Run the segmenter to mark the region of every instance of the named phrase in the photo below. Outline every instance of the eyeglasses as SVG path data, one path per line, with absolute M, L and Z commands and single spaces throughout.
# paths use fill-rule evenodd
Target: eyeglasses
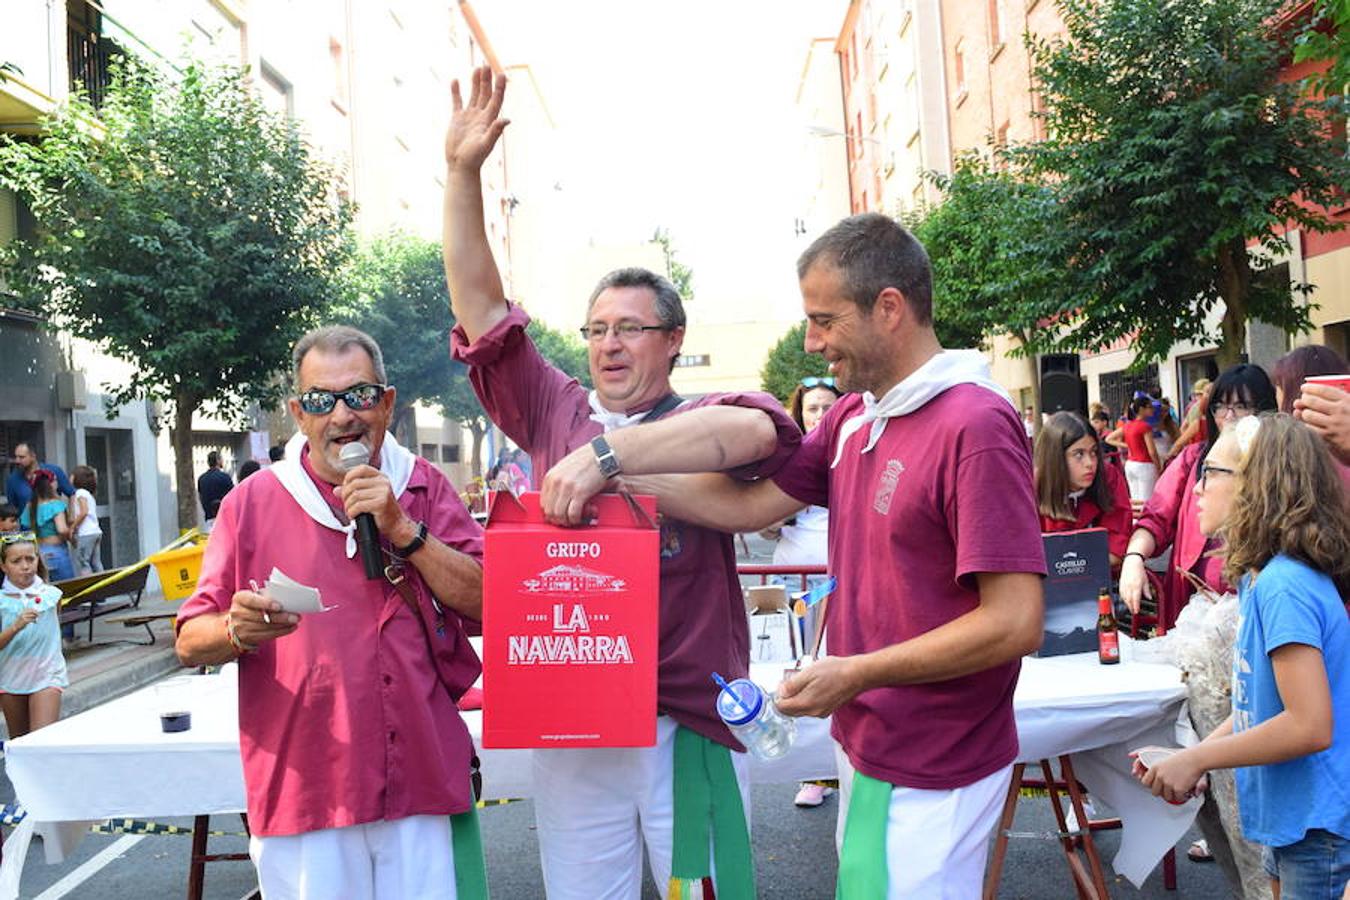
M 378 405 L 388 388 L 384 385 L 367 383 L 363 383 L 338 391 L 311 389 L 300 394 L 298 399 L 301 409 L 308 414 L 317 415 L 324 415 L 334 411 L 338 397 L 353 411 L 363 411 L 371 409 Z
M 612 329 L 619 341 L 627 342 L 640 337 L 644 332 L 655 331 L 669 331 L 668 327 L 664 325 L 646 325 L 630 322 L 624 322 L 613 325 L 605 323 L 591 323 L 580 328 L 579 332 L 584 339 L 594 343 L 602 341 Z
M 835 387 L 835 379 L 832 377 L 825 377 L 809 376 L 801 379 L 800 384 L 806 388 L 814 388 L 820 386 Z
M 1214 474 L 1234 475 L 1238 473 L 1234 469 L 1216 466 L 1207 463 L 1203 463 L 1200 468 L 1199 483 L 1202 489 L 1206 489 L 1209 475 Z
M 35 544 L 37 540 L 35 533 L 31 532 L 10 532 L 0 534 L 0 545 L 6 545 L 16 543 L 31 543 Z
M 1240 417 L 1252 414 L 1256 411 L 1254 406 L 1244 402 L 1238 402 L 1234 403 L 1215 403 L 1211 405 L 1211 409 L 1215 418 L 1221 418 L 1228 414 Z

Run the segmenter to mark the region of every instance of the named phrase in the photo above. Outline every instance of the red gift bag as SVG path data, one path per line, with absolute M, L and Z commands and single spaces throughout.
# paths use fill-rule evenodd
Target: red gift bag
M 652 746 L 655 742 L 659 590 L 659 548 L 655 498 L 635 497 L 636 509 L 619 495 L 597 495 L 595 523 L 572 529 L 545 524 L 536 491 L 514 497 L 501 491 L 494 496 L 485 535 L 483 629 L 484 712 L 482 745 L 486 748 L 608 747 Z

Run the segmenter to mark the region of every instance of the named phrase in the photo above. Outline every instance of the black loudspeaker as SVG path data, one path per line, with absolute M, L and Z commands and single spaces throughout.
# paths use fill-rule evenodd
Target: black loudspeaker
M 1040 374 L 1043 378 L 1052 373 L 1066 373 L 1076 377 L 1080 377 L 1080 357 L 1076 354 L 1044 354 L 1039 357 Z
M 1087 406 L 1087 398 L 1086 383 L 1075 373 L 1053 371 L 1043 375 L 1040 384 L 1042 412 L 1048 414 L 1064 410 L 1075 411 L 1086 414 Z

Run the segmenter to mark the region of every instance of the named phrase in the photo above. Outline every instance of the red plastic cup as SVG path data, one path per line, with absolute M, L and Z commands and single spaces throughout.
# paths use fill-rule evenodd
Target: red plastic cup
M 1319 384 L 1326 385 L 1337 388 L 1343 391 L 1350 392 L 1350 374 L 1336 374 L 1332 375 L 1309 376 L 1304 379 L 1304 384 Z

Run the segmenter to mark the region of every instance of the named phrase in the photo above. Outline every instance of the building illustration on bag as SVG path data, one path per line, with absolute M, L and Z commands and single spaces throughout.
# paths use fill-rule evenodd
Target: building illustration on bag
M 523 593 L 545 595 L 567 595 L 580 592 L 593 593 L 624 593 L 627 587 L 625 580 L 576 565 L 559 564 L 521 582 Z

